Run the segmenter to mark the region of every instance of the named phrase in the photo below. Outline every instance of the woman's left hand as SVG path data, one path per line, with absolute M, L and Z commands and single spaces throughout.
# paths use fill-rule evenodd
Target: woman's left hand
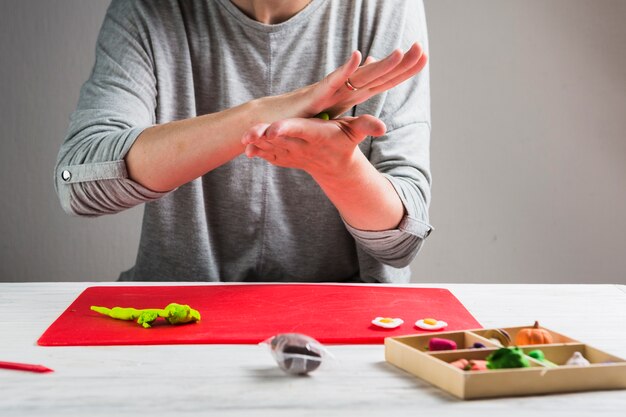
M 335 178 L 350 174 L 349 169 L 352 163 L 356 162 L 357 145 L 368 136 L 380 136 L 385 133 L 386 127 L 382 121 L 371 115 L 363 115 L 358 117 L 346 117 L 330 120 L 296 118 L 280 120 L 271 124 L 258 124 L 251 128 L 242 139 L 242 143 L 246 145 L 245 153 L 249 158 L 258 157 L 266 160 L 275 166 L 300 169 L 305 171 L 314 177 Z

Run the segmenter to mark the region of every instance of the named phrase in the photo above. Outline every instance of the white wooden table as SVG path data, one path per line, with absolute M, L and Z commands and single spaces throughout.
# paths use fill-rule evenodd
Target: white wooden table
M 383 346 L 329 346 L 336 359 L 335 363 L 306 377 L 288 377 L 280 371 L 267 351 L 257 346 L 207 345 L 82 347 L 38 347 L 35 342 L 52 321 L 88 286 L 102 283 L 3 283 L 0 287 L 0 360 L 41 364 L 56 370 L 46 375 L 0 369 L 0 416 L 90 416 L 165 415 L 172 417 L 192 415 L 241 416 L 319 416 L 332 415 L 439 416 L 443 415 L 526 416 L 626 415 L 626 390 L 468 401 L 461 401 L 386 363 Z M 419 286 L 449 288 L 484 327 L 504 327 L 529 324 L 538 318 L 544 326 L 626 359 L 626 287 L 614 285 L 486 285 L 452 284 Z

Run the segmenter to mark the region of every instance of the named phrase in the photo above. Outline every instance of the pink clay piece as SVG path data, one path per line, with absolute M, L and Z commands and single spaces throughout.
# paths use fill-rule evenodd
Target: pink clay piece
M 441 338 L 431 338 L 429 341 L 429 351 L 455 350 L 457 349 L 457 345 L 455 341 L 447 339 Z

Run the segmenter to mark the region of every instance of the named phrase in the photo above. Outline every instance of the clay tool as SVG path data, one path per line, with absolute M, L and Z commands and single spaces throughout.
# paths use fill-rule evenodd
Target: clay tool
M 6 362 L 0 361 L 0 368 L 4 369 L 17 370 L 40 373 L 53 372 L 53 370 L 41 365 L 26 364 L 22 363 Z

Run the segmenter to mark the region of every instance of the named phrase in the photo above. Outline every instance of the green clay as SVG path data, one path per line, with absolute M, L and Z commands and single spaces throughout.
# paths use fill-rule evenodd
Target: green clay
M 487 369 L 497 369 L 518 368 L 531 367 L 526 356 L 520 348 L 516 347 L 508 347 L 506 348 L 502 348 L 493 353 L 486 358 L 487 362 Z
M 159 317 L 159 312 L 156 310 L 144 310 L 140 315 L 137 320 L 137 323 L 142 325 L 145 329 L 151 327 L 152 323 Z
M 325 120 L 329 120 L 330 118 L 329 114 L 325 112 L 322 112 L 315 116 L 317 118 L 319 118 Z
M 171 303 L 164 309 L 165 315 L 160 316 L 165 318 L 170 324 L 182 324 L 191 322 L 200 321 L 200 313 L 196 310 L 192 309 L 187 305 L 180 305 L 175 303 Z
M 158 317 L 162 317 L 169 323 L 174 325 L 200 321 L 201 317 L 199 312 L 191 308 L 187 305 L 183 305 L 172 303 L 162 309 L 145 309 L 141 310 L 132 308 L 115 307 L 111 309 L 105 307 L 91 306 L 91 310 L 115 319 L 124 320 L 135 320 L 145 328 L 150 328 L 153 323 Z
M 544 354 L 542 350 L 536 349 L 536 350 L 529 351 L 527 355 L 532 358 L 533 358 L 549 367 L 556 367 L 557 365 L 550 361 L 546 359 Z

